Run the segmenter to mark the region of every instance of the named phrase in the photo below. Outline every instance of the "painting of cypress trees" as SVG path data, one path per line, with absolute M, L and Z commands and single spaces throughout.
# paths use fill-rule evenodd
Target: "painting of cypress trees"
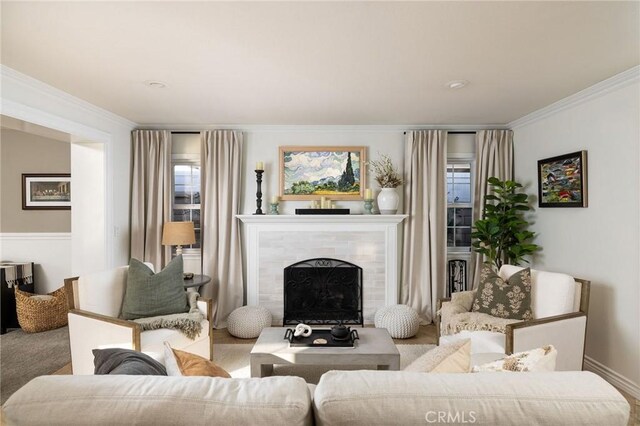
M 325 196 L 331 199 L 361 199 L 364 188 L 364 161 L 365 151 L 364 147 L 280 147 L 280 196 L 285 200 L 308 200 L 315 199 Z

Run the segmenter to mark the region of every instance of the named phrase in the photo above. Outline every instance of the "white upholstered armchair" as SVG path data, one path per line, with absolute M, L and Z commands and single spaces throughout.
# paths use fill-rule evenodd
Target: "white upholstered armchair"
M 466 330 L 458 325 L 452 328 L 448 325 L 455 322 L 455 316 L 468 314 L 471 309 L 472 292 L 461 292 L 467 294 L 456 294 L 453 298 L 464 302 L 452 304 L 451 299 L 442 299 L 438 302 L 436 324 L 438 344 L 469 338 L 472 342 L 472 353 L 501 353 L 510 354 L 528 350 L 550 344 L 554 345 L 558 352 L 556 370 L 583 370 L 583 365 L 590 286 L 590 281 L 574 278 L 568 275 L 531 269 L 531 297 L 533 320 L 488 324 L 484 327 L 474 325 L 475 329 Z M 500 277 L 506 279 L 523 268 L 511 265 L 503 265 L 499 272 Z M 496 330 L 503 327 L 504 332 Z
M 92 349 L 112 348 L 114 347 L 131 349 L 143 352 L 162 362 L 164 358 L 164 342 L 168 341 L 173 348 L 190 352 L 212 360 L 213 343 L 209 321 L 212 311 L 212 300 L 201 298 L 197 301 L 198 307 L 204 316 L 201 333 L 195 340 L 191 340 L 179 331 L 171 329 L 163 329 L 142 331 L 141 326 L 135 322 L 119 318 L 126 286 L 128 265 L 114 269 L 72 278 L 64 279 L 69 303 L 69 333 L 73 374 L 93 374 L 94 370 Z M 145 264 L 149 266 L 153 271 L 153 265 Z

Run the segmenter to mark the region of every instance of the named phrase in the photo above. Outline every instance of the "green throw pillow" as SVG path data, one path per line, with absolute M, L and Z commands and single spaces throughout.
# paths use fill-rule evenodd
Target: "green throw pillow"
M 531 307 L 531 275 L 530 268 L 526 268 L 512 275 L 506 282 L 488 266 L 484 266 L 480 275 L 480 281 L 474 301 L 472 311 L 479 312 L 502 318 L 513 319 L 529 320 L 533 318 Z
M 121 318 L 129 320 L 147 317 L 187 312 L 189 308 L 183 280 L 183 260 L 181 255 L 173 259 L 162 271 L 155 273 L 143 263 L 132 258 L 129 265 L 126 290 L 122 307 Z

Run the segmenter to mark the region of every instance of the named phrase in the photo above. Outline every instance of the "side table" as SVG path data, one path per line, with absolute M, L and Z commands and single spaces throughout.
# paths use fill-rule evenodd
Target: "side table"
M 194 275 L 192 279 L 184 279 L 184 286 L 187 291 L 193 290 L 199 292 L 201 287 L 211 281 L 211 277 L 204 275 Z

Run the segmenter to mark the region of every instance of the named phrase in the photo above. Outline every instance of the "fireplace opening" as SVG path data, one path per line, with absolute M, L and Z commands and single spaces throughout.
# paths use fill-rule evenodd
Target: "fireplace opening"
M 283 322 L 284 326 L 304 323 L 312 325 L 335 324 L 341 322 L 345 324 L 363 325 L 362 292 L 362 268 L 354 264 L 339 260 L 327 258 L 307 259 L 284 268 L 284 311 Z

